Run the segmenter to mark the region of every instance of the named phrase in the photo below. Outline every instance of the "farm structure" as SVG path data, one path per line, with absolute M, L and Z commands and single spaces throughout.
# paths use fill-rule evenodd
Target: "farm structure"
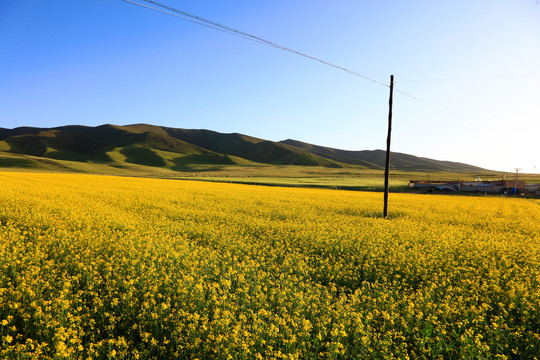
M 523 180 L 509 180 L 483 181 L 479 179 L 475 181 L 436 181 L 414 180 L 410 180 L 409 184 L 409 188 L 424 189 L 431 191 L 435 190 L 443 192 L 453 192 L 457 191 L 464 192 L 492 193 L 511 194 L 540 195 L 540 184 L 528 184 Z

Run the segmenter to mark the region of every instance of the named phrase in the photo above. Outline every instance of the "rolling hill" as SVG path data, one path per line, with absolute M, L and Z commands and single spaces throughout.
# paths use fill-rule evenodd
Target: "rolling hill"
M 386 151 L 378 150 L 349 151 L 314 145 L 295 140 L 288 139 L 280 142 L 282 143 L 304 149 L 325 158 L 332 159 L 343 163 L 364 166 L 369 168 L 384 169 L 386 158 Z M 473 171 L 486 170 L 481 168 L 463 163 L 436 160 L 395 152 L 391 152 L 391 165 L 392 169 L 418 171 L 446 171 L 450 169 L 452 171 Z
M 162 127 L 144 124 L 122 126 L 108 125 L 93 127 L 75 125 L 52 128 L 43 128 L 21 127 L 13 129 L 0 128 L 0 152 L 7 154 L 19 154 L 31 156 L 35 159 L 48 159 L 72 161 L 87 163 L 124 165 L 129 164 L 162 168 L 179 171 L 190 171 L 195 169 L 197 165 L 298 165 L 345 168 L 383 169 L 385 160 L 385 151 L 379 150 L 349 151 L 314 145 L 291 139 L 279 142 L 274 142 L 237 133 L 226 134 L 208 130 L 184 129 Z M 444 171 L 448 170 L 466 172 L 479 171 L 484 169 L 466 164 L 436 160 L 398 153 L 392 153 L 392 168 L 398 170 L 425 171 Z M 16 166 L 30 159 L 16 161 L 11 157 L 4 156 L 4 160 L 0 159 L 0 167 Z

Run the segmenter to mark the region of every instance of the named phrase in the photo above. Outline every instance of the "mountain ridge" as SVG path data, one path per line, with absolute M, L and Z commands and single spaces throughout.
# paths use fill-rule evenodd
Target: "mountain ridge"
M 316 166 L 335 168 L 351 168 L 384 169 L 386 151 L 380 150 L 370 150 L 350 151 L 316 145 L 291 139 L 276 142 L 238 133 L 224 133 L 203 129 L 183 129 L 144 124 L 119 125 L 106 124 L 97 126 L 70 125 L 50 128 L 22 127 L 11 129 L 0 128 L 0 151 L 7 153 L 22 154 L 52 159 L 99 163 L 126 163 L 165 168 L 181 171 L 191 171 L 195 165 L 207 164 L 212 165 L 293 165 Z M 397 170 L 426 171 L 445 171 L 449 170 L 467 172 L 486 170 L 478 167 L 462 163 L 436 160 L 407 154 L 392 152 L 391 168 Z

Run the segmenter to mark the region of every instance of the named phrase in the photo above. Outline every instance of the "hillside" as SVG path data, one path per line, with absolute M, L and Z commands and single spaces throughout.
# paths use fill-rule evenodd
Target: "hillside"
M 384 169 L 385 152 L 381 150 L 350 151 L 324 147 L 293 140 L 274 142 L 237 133 L 226 134 L 209 130 L 169 128 L 143 124 L 121 126 L 105 125 L 94 127 L 73 125 L 53 128 L 41 128 L 21 127 L 13 129 L 0 128 L 0 151 L 9 154 L 21 154 L 31 156 L 33 160 L 27 159 L 23 161 L 34 161 L 38 158 L 72 161 L 85 163 L 125 165 L 130 164 L 181 171 L 192 171 L 199 165 L 297 165 L 339 168 Z M 392 169 L 418 171 L 444 171 L 448 170 L 466 172 L 484 170 L 470 165 L 436 160 L 398 153 L 392 153 Z M 0 166 L 5 167 L 22 161 L 0 161 Z
M 289 139 L 280 142 L 282 143 L 300 148 L 323 157 L 344 163 L 365 166 L 371 168 L 376 168 L 385 169 L 386 151 L 380 150 L 349 151 L 314 145 L 295 140 Z M 436 160 L 395 152 L 391 152 L 391 165 L 392 169 L 421 171 L 478 171 L 484 170 L 482 168 L 462 163 Z

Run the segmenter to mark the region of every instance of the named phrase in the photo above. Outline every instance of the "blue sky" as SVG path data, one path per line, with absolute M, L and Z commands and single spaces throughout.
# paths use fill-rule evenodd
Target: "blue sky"
M 225 132 L 238 132 L 275 141 L 291 138 L 320 145 L 352 150 L 385 149 L 389 88 L 306 58 L 118 0 L 66 1 L 0 0 L 0 127 L 11 128 L 22 126 L 51 127 L 72 124 L 86 125 L 147 123 L 178 128 L 202 128 Z M 168 5 L 229 26 L 344 67 L 386 84 L 391 73 L 396 77 L 396 88 L 421 100 L 416 100 L 399 92 L 395 93 L 392 150 L 430 158 L 463 162 L 498 170 L 513 171 L 517 166 L 527 172 L 540 171 L 540 7 L 536 0 L 371 1 L 283 1 L 159 0 Z

